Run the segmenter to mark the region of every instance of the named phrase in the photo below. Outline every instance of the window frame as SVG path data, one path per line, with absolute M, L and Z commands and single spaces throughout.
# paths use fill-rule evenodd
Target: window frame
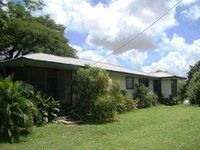
M 134 89 L 134 77 L 130 76 L 127 76 L 126 79 L 126 89 Z M 132 84 L 132 86 L 127 86 L 129 85 L 128 81 L 131 82 Z M 129 81 L 131 79 L 133 81 Z

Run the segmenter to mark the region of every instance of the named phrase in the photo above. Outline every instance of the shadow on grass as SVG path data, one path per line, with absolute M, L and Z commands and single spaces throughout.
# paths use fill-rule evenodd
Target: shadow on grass
M 14 144 L 22 142 L 20 139 L 20 137 L 26 137 L 31 133 L 25 130 L 21 130 L 19 134 L 19 137 L 17 138 L 13 141 L 11 141 L 7 138 L 4 137 L 6 136 L 0 136 L 0 144 L 6 144 L 7 143 L 9 144 L 16 143 Z

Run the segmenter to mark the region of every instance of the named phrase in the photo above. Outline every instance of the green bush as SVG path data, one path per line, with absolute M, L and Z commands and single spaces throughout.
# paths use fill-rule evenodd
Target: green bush
M 136 109 L 137 108 L 137 104 L 136 100 L 134 100 L 132 95 L 128 94 L 124 95 L 123 97 L 124 101 L 123 99 L 124 105 L 125 110 L 123 111 L 129 111 L 133 109 Z
M 32 102 L 27 99 L 22 92 L 27 88 L 21 85 L 20 82 L 13 82 L 11 77 L 8 77 L 4 79 L 0 79 L 0 136 L 3 138 L 8 140 L 12 142 L 18 140 L 21 131 L 23 130 L 29 133 L 34 123 L 33 118 L 34 120 L 34 115 L 36 111 L 36 109 Z
M 158 96 L 155 94 L 151 92 L 150 93 L 147 87 L 146 87 L 142 84 L 138 85 L 136 85 L 136 93 L 134 95 L 135 100 L 136 98 L 137 103 L 137 107 L 140 108 L 145 108 L 153 106 L 156 106 L 158 102 Z
M 39 93 L 33 95 L 35 96 L 31 98 L 33 99 L 31 99 L 33 103 L 34 103 L 36 107 L 39 112 L 39 113 L 35 121 L 36 121 L 36 124 L 39 125 L 45 124 L 49 122 L 51 122 L 56 118 L 59 111 L 59 101 L 55 101 L 53 97 L 50 97 L 46 98 Z
M 177 85 L 178 89 L 177 91 L 178 93 L 178 98 L 177 96 L 178 100 L 179 101 L 183 102 L 187 97 L 186 96 L 186 82 L 184 81 L 178 81 L 178 87 Z
M 112 99 L 108 99 L 107 95 L 108 91 L 109 82 L 109 77 L 108 73 L 104 70 L 99 68 L 94 68 L 87 66 L 84 67 L 86 68 L 80 68 L 77 72 L 75 79 L 74 90 L 74 94 L 75 102 L 74 104 L 75 108 L 73 111 L 73 116 L 80 117 L 80 119 L 84 119 L 99 118 L 103 118 L 100 116 L 111 116 L 109 115 L 105 115 L 104 109 L 105 110 L 102 105 L 106 102 L 108 103 L 112 103 Z M 102 106 L 102 111 L 100 111 L 99 107 Z M 99 117 L 98 118 L 96 111 L 97 113 L 98 111 Z M 99 102 L 103 101 L 102 102 L 102 103 Z M 113 112 L 113 110 L 110 111 Z M 99 108 L 94 108 L 97 107 Z
M 158 99 L 159 99 L 157 95 L 151 92 L 150 91 L 147 95 L 146 100 L 147 98 L 150 102 L 151 107 L 152 106 L 156 106 L 158 103 Z
M 191 104 L 196 104 L 200 105 L 200 69 L 199 71 L 194 73 L 192 76 L 187 88 L 187 93 L 186 93 L 189 99 Z
M 167 105 L 172 105 L 170 106 L 174 105 L 177 105 L 178 103 L 178 97 L 172 97 L 172 95 L 169 95 L 169 97 L 162 97 L 161 100 L 162 104 Z
M 83 119 L 81 120 L 88 119 L 92 119 L 94 120 L 99 119 L 108 120 L 112 119 L 117 112 L 122 113 L 120 112 L 128 111 L 135 107 L 136 105 L 131 96 L 126 93 L 124 93 L 121 91 L 119 83 L 114 82 L 110 88 L 109 87 L 109 78 L 108 74 L 105 70 L 98 68 L 94 68 L 87 66 L 84 68 L 79 69 L 76 75 L 75 80 L 74 92 L 75 94 L 75 105 L 74 103 L 75 108 L 72 111 L 72 117 L 75 119 Z
M 20 82 L 20 83 L 23 87 L 27 87 L 21 91 L 23 96 L 30 100 L 35 106 L 37 108 L 37 112 L 34 117 L 34 124 L 39 125 L 45 124 L 49 122 L 51 122 L 56 118 L 58 113 L 59 113 L 59 101 L 55 101 L 53 97 L 46 97 L 45 94 L 41 94 L 41 92 L 36 90 L 33 86 L 24 82 Z
M 120 113 L 131 110 L 131 109 L 136 108 L 136 102 L 134 101 L 132 96 L 126 92 L 122 91 L 119 83 L 117 82 L 113 82 L 113 83 L 111 87 L 110 93 L 113 98 L 115 103 L 116 103 L 116 111 Z
M 116 112 L 116 106 L 115 102 L 112 97 L 112 96 L 108 95 L 110 94 L 106 94 L 98 97 L 97 98 L 94 103 L 94 106 L 92 110 L 92 119 L 105 120 L 111 120 L 114 116 Z

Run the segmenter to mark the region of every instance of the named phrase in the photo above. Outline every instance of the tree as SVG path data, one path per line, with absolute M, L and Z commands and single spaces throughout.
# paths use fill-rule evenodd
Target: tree
M 20 3 L 8 2 L 6 5 L 8 11 L 3 11 L 2 15 L 0 15 L 0 24 L 4 25 L 0 30 L 1 34 L 0 43 L 0 57 L 3 57 L 5 59 L 10 59 L 18 57 L 21 55 L 24 55 L 31 52 L 40 52 L 58 55 L 63 56 L 76 57 L 75 50 L 68 45 L 68 40 L 64 37 L 64 33 L 65 27 L 61 25 L 56 24 L 53 20 L 48 17 L 50 16 L 45 16 L 35 17 L 31 15 L 32 12 L 41 8 L 43 5 L 42 1 L 38 0 L 37 1 L 33 0 L 24 0 Z
M 187 95 L 190 100 L 191 104 L 199 104 L 200 106 L 200 70 L 196 72 L 194 74 L 193 72 L 192 78 L 191 78 L 187 88 Z
M 200 61 L 196 62 L 194 66 L 190 66 L 190 69 L 188 73 L 187 72 L 188 77 L 187 84 L 188 85 L 194 73 L 198 72 L 200 69 Z
M 187 90 L 186 86 L 186 82 L 181 80 L 179 81 L 178 82 L 177 88 L 178 90 L 178 95 L 179 101 L 184 101 L 184 100 L 186 97 L 186 88 Z

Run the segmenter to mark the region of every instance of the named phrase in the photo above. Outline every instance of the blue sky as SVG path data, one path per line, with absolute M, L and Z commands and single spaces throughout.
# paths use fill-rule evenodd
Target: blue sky
M 69 39 L 71 45 L 75 48 L 80 59 L 89 59 L 95 61 L 97 61 L 110 53 L 132 38 L 144 29 L 150 24 L 157 19 L 178 1 L 172 0 L 168 1 L 158 0 L 142 0 L 125 0 L 127 1 L 119 0 L 60 0 L 56 1 L 52 0 L 45 0 L 46 6 L 41 13 L 44 14 L 48 14 L 58 23 L 63 24 L 68 27 L 65 32 L 65 37 Z M 160 69 L 181 75 L 186 75 L 189 65 L 193 65 L 196 61 L 200 60 L 200 4 L 199 0 L 183 0 L 180 5 L 164 18 L 156 24 L 136 40 L 120 50 L 116 55 L 112 55 L 102 61 L 137 70 L 149 72 L 152 72 Z

